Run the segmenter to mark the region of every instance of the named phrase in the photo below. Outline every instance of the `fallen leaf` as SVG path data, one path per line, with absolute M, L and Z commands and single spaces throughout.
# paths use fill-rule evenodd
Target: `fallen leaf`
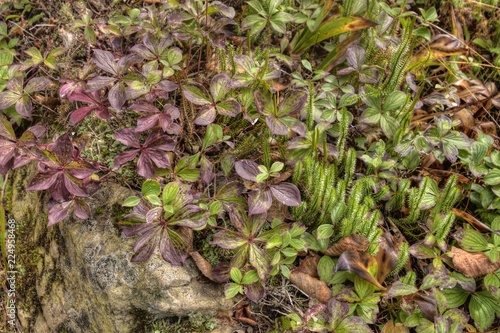
M 386 288 L 381 285 L 370 273 L 368 270 L 369 267 L 377 263 L 376 258 L 369 254 L 364 252 L 360 252 L 352 250 L 346 251 L 339 257 L 336 268 L 337 271 L 350 271 L 358 276 L 363 279 L 371 283 L 380 289 L 385 290 Z
M 381 331 L 381 333 L 408 333 L 410 332 L 408 328 L 407 328 L 401 323 L 393 323 L 395 322 L 391 319 L 385 324 Z
M 196 265 L 203 275 L 209 279 L 214 282 L 217 282 L 213 274 L 213 268 L 211 264 L 196 251 L 192 251 L 194 252 L 190 252 L 190 254 Z
M 377 279 L 379 282 L 383 282 L 387 276 L 396 268 L 399 254 L 400 250 L 400 246 L 391 233 L 385 232 L 380 239 L 380 245 L 379 250 L 375 258 L 378 264 Z
M 317 270 L 318 265 L 320 258 L 320 256 L 316 254 L 313 254 L 308 256 L 301 260 L 299 267 L 294 271 L 296 272 L 300 272 L 308 275 L 312 277 L 317 278 L 319 277 Z
M 500 268 L 500 260 L 494 263 L 492 263 L 488 257 L 484 253 L 480 252 L 474 253 L 470 253 L 459 248 L 453 247 L 452 248 L 448 255 L 452 260 L 454 266 L 456 270 L 468 277 L 476 278 L 481 277 L 493 273 Z
M 473 216 L 464 211 L 454 208 L 452 208 L 452 212 L 458 217 L 462 218 L 470 224 L 477 230 L 481 232 L 490 232 L 500 236 L 500 231 L 494 230 Z
M 428 320 L 433 321 L 437 313 L 437 305 L 436 300 L 432 297 L 424 295 L 420 293 L 417 293 L 410 297 L 417 305 L 418 306 L 422 313 Z
M 343 238 L 336 243 L 329 247 L 324 253 L 330 256 L 340 256 L 344 252 L 348 250 L 364 251 L 369 247 L 369 242 L 367 238 L 363 236 L 355 234 L 351 235 Z
M 327 303 L 332 296 L 332 292 L 326 283 L 326 282 L 320 280 L 309 275 L 296 270 L 295 270 L 290 273 L 290 281 L 301 290 L 310 297 L 318 300 L 323 303 Z

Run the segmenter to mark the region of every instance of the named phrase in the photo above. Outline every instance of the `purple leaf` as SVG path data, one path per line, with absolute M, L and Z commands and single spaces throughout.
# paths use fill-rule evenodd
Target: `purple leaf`
M 155 221 L 159 220 L 159 218 L 161 214 L 162 209 L 161 207 L 157 207 L 152 209 L 147 212 L 145 218 L 146 218 L 146 222 L 151 224 L 152 223 Z
M 36 77 L 29 80 L 24 89 L 25 92 L 29 94 L 35 92 L 43 90 L 47 88 L 52 82 L 48 79 L 44 77 Z
M 245 286 L 244 290 L 245 294 L 248 298 L 249 299 L 255 303 L 259 302 L 265 295 L 265 289 L 262 283 L 259 281 Z
M 267 190 L 261 190 L 257 189 L 250 192 L 248 196 L 248 209 L 249 215 L 253 215 L 266 213 L 270 209 L 272 202 L 271 191 Z
M 172 264 L 173 265 L 178 266 L 182 265 L 189 255 L 180 249 L 176 248 L 174 244 L 166 232 L 162 236 L 160 240 L 160 252 L 164 260 Z
M 72 92 L 67 94 L 66 97 L 71 101 L 79 101 L 91 104 L 95 104 L 98 99 L 99 101 L 99 92 L 87 92 L 83 89 L 81 88 L 77 88 Z
M 40 173 L 35 176 L 30 183 L 30 185 L 25 189 L 28 190 L 36 190 L 38 191 L 45 190 L 49 188 L 54 185 L 54 184 L 59 177 L 60 176 L 60 172 L 56 172 L 52 173 L 46 173 L 44 174 Z
M 61 165 L 65 165 L 73 158 L 74 148 L 70 138 L 68 134 L 63 134 L 52 144 L 50 144 L 49 148 L 54 154 L 56 158 Z
M 65 166 L 65 170 L 72 176 L 79 179 L 83 179 L 88 177 L 93 174 L 96 170 L 95 169 L 91 164 L 84 160 L 74 160 Z
M 99 90 L 108 86 L 114 83 L 117 79 L 115 78 L 103 76 L 98 76 L 88 81 L 87 83 L 89 90 L 89 91 L 93 92 Z
M 216 113 L 215 108 L 213 105 L 204 105 L 200 110 L 197 116 L 194 120 L 194 123 L 197 125 L 205 126 L 210 124 L 214 121 L 216 117 Z
M 62 85 L 59 90 L 59 96 L 62 98 L 69 98 L 70 95 L 77 90 L 82 90 L 80 83 L 74 82 L 69 82 Z
M 72 207 L 74 202 L 72 201 L 64 201 L 66 202 L 59 203 L 51 207 L 48 214 L 48 223 L 47 227 L 49 227 L 63 220 L 68 216 L 70 208 Z
M 209 159 L 204 156 L 203 154 L 200 160 L 200 179 L 206 184 L 210 184 L 215 177 L 214 169 L 214 165 L 213 164 Z
M 23 97 L 16 102 L 15 107 L 17 113 L 22 117 L 26 119 L 30 119 L 33 107 L 31 101 L 27 95 L 24 95 Z
M 131 262 L 143 262 L 149 259 L 153 253 L 154 251 L 155 246 L 155 242 L 149 242 L 151 243 L 147 243 L 142 247 L 141 247 L 139 251 L 136 251 L 134 255 L 131 259 Z
M 89 218 L 91 214 L 91 210 L 88 204 L 84 201 L 79 199 L 75 199 L 74 202 L 75 202 L 74 211 L 74 215 L 78 218 L 84 220 Z
M 72 195 L 80 197 L 88 197 L 88 193 L 86 193 L 80 186 L 82 185 L 77 184 L 68 174 L 64 174 L 64 184 L 66 188 Z
M 285 117 L 280 118 L 280 122 L 284 124 L 291 130 L 298 134 L 302 137 L 306 136 L 306 125 L 297 119 L 292 117 L 285 116 Z
M 249 253 L 249 261 L 251 265 L 255 268 L 259 277 L 263 281 L 265 281 L 270 270 L 269 257 L 267 253 L 262 249 L 255 245 L 251 245 Z
M 342 302 L 338 301 L 334 298 L 330 298 L 327 304 L 327 309 L 328 313 L 334 322 L 338 324 L 339 323 L 348 315 L 349 311 L 349 304 L 347 303 Z
M 135 149 L 133 150 L 126 151 L 116 156 L 114 160 L 114 165 L 113 170 L 117 170 L 120 166 L 134 159 L 139 152 L 139 149 Z
M 365 61 L 365 49 L 358 45 L 352 45 L 347 49 L 346 54 L 346 59 L 351 66 L 355 69 L 359 70 L 364 63 Z
M 294 184 L 286 182 L 281 183 L 276 185 L 270 185 L 270 189 L 273 195 L 278 201 L 287 206 L 299 206 L 301 203 L 301 199 L 300 192 Z
M 161 80 L 157 85 L 157 89 L 162 90 L 166 92 L 170 92 L 175 90 L 178 88 L 178 84 L 175 83 L 171 81 L 165 80 Z
M 153 164 L 150 158 L 143 152 L 139 157 L 137 161 L 137 170 L 139 175 L 146 178 L 150 178 L 154 176 L 154 169 Z
M 287 135 L 289 131 L 288 127 L 281 121 L 282 120 L 273 116 L 269 116 L 267 117 L 266 118 L 266 123 L 273 134 L 280 135 Z
M 213 239 L 211 243 L 212 244 L 218 245 L 220 247 L 224 249 L 235 249 L 247 243 L 248 242 L 244 239 L 237 233 L 230 231 L 220 231 L 213 235 Z
M 0 92 L 0 110 L 1 110 L 5 109 L 14 104 L 22 97 L 18 94 L 11 91 Z
M 64 201 L 69 199 L 70 195 L 69 191 L 66 188 L 64 184 L 64 176 L 62 176 L 57 178 L 53 185 L 49 188 L 52 198 L 56 201 Z
M 85 107 L 82 107 L 72 112 L 69 119 L 69 124 L 74 125 L 78 123 L 82 120 L 91 112 L 95 109 L 96 109 L 96 106 L 89 106 Z
M 118 111 L 120 111 L 125 103 L 126 101 L 126 95 L 125 86 L 121 83 L 120 82 L 116 84 L 109 90 L 108 97 L 109 101 L 112 107 Z
M 127 146 L 135 148 L 140 148 L 139 139 L 140 134 L 129 128 L 119 130 L 115 131 L 115 139 Z
M 274 115 L 276 112 L 274 105 L 274 100 L 273 102 L 272 94 L 267 91 L 257 90 L 259 91 L 254 92 L 254 98 L 255 104 L 259 113 L 266 116 Z
M 23 87 L 24 83 L 23 76 L 18 76 L 9 80 L 6 86 L 7 89 L 17 94 L 18 95 L 22 95 L 23 93 Z
M 233 83 L 233 81 L 227 74 L 223 73 L 222 74 L 218 74 L 213 77 L 210 84 L 210 92 L 212 96 L 214 102 L 216 103 L 222 100 L 227 94 L 231 90 Z
M 148 230 L 141 235 L 140 236 L 137 240 L 134 245 L 134 252 L 138 252 L 139 250 L 150 242 L 152 243 L 153 247 L 154 246 L 154 242 L 152 242 L 151 241 L 152 239 L 155 235 L 155 229 L 153 228 L 149 228 Z
M 159 168 L 169 168 L 171 165 L 170 159 L 168 154 L 165 154 L 165 151 L 154 149 L 147 149 L 142 153 L 144 154 Z
M 241 106 L 235 99 L 231 98 L 221 102 L 216 105 L 216 108 L 219 114 L 226 116 L 234 117 L 240 113 L 241 113 Z
M 281 117 L 287 115 L 291 115 L 298 114 L 304 107 L 307 102 L 308 97 L 308 93 L 306 91 L 298 90 L 292 90 L 284 100 L 280 102 L 278 107 L 277 116 Z
M 244 179 L 247 180 L 255 182 L 256 181 L 256 177 L 259 173 L 260 175 L 260 170 L 258 168 L 258 164 L 252 160 L 244 159 L 246 160 L 242 160 L 235 162 L 235 170 L 238 175 Z
M 143 132 L 148 130 L 154 127 L 158 122 L 159 116 L 161 115 L 157 114 L 152 115 L 140 118 L 137 120 L 137 124 L 136 131 L 139 132 Z
M 193 84 L 185 85 L 182 90 L 185 98 L 190 102 L 196 105 L 201 105 L 212 104 L 212 100 L 211 99 L 204 91 L 204 90 L 201 85 L 194 83 Z
M 0 136 L 2 136 L 7 139 L 11 141 L 16 141 L 16 136 L 13 128 L 11 124 L 8 120 L 8 119 L 1 115 L 0 120 Z
M 103 70 L 111 74 L 116 75 L 117 73 L 117 65 L 115 61 L 115 59 L 112 53 L 108 51 L 98 49 L 94 49 L 94 60 L 97 66 Z

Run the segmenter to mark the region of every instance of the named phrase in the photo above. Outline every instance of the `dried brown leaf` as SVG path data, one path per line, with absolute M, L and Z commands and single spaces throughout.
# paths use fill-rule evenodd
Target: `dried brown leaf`
M 379 250 L 375 258 L 378 264 L 377 279 L 380 283 L 384 281 L 387 276 L 396 268 L 397 264 L 397 260 L 399 255 L 400 247 L 399 241 L 393 237 L 391 233 L 385 232 L 380 239 L 380 245 Z
M 452 209 L 452 213 L 453 211 L 454 215 L 463 219 L 470 224 L 477 230 L 481 232 L 489 232 L 494 233 L 500 236 L 500 231 L 494 230 L 492 229 L 488 226 L 468 213 L 459 209 L 453 208 Z
M 358 276 L 363 279 L 371 283 L 380 289 L 385 290 L 386 288 L 381 285 L 370 273 L 368 270 L 369 267 L 373 265 L 377 262 L 376 258 L 369 254 L 364 252 L 360 252 L 352 250 L 346 251 L 339 257 L 336 268 L 337 271 L 350 271 Z
M 381 333 L 408 333 L 410 332 L 408 328 L 407 328 L 401 323 L 393 323 L 395 322 L 391 319 L 385 324 L 381 331 Z
M 219 282 L 214 279 L 213 271 L 213 268 L 211 264 L 196 251 L 194 251 L 190 253 L 190 254 L 196 265 L 203 275 L 209 279 L 214 282 Z
M 490 260 L 485 254 L 481 252 L 475 253 L 470 253 L 459 248 L 452 247 L 451 251 L 447 254 L 452 258 L 453 266 L 461 273 L 468 277 L 476 278 L 484 276 L 488 274 L 493 273 L 500 268 L 500 261 L 493 263 Z
M 355 234 L 351 235 L 343 238 L 336 243 L 329 247 L 324 253 L 330 256 L 340 256 L 344 252 L 348 250 L 364 251 L 369 247 L 369 242 L 367 238 L 363 236 Z
M 332 296 L 332 292 L 326 283 L 326 282 L 320 280 L 309 275 L 296 270 L 295 270 L 290 273 L 290 281 L 296 286 L 310 297 L 318 300 L 323 303 L 327 303 Z
M 299 267 L 294 271 L 296 272 L 300 272 L 308 275 L 315 278 L 318 278 L 319 276 L 317 272 L 317 268 L 320 258 L 320 256 L 316 254 L 312 254 L 301 260 Z

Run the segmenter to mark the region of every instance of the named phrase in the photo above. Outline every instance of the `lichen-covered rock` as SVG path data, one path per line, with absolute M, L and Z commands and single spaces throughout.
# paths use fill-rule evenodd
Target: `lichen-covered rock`
M 44 237 L 40 225 L 36 226 L 38 239 L 33 238 L 34 244 L 40 244 L 36 250 L 40 257 L 36 266 L 36 291 L 41 307 L 41 311 L 34 321 L 32 330 L 39 333 L 60 331 L 64 329 L 68 332 L 103 332 L 115 333 L 136 332 L 140 326 L 149 320 L 170 316 L 186 316 L 195 312 L 209 313 L 214 315 L 219 311 L 227 310 L 232 306 L 232 302 L 225 299 L 221 286 L 198 282 L 199 273 L 194 264 L 189 259 L 183 267 L 173 266 L 163 260 L 156 252 L 149 261 L 142 263 L 130 263 L 134 239 L 125 239 L 113 224 L 120 209 L 120 203 L 131 193 L 118 186 L 108 185 L 100 189 L 89 201 L 94 210 L 101 212 L 86 221 L 69 219 L 49 228 L 50 240 L 41 241 Z M 36 224 L 47 223 L 42 212 L 43 200 L 18 200 L 14 198 L 12 211 L 18 210 L 17 219 L 21 220 L 37 214 Z M 25 195 L 33 196 L 34 192 Z

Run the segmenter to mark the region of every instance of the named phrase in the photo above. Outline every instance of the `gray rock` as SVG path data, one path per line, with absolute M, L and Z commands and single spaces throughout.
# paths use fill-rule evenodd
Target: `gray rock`
M 41 258 L 37 263 L 32 274 L 36 274 L 36 291 L 41 308 L 39 315 L 34 314 L 32 330 L 39 333 L 50 332 L 57 332 L 64 329 L 68 332 L 94 332 L 115 333 L 137 332 L 140 326 L 149 320 L 173 316 L 187 316 L 192 313 L 199 312 L 215 315 L 220 311 L 227 311 L 233 305 L 231 301 L 225 299 L 222 286 L 218 285 L 198 282 L 199 273 L 194 263 L 189 260 L 181 267 L 171 265 L 163 260 L 157 250 L 149 261 L 142 263 L 130 263 L 134 240 L 125 238 L 114 225 L 116 215 L 121 209 L 119 205 L 131 192 L 116 185 L 107 185 L 99 190 L 89 201 L 94 211 L 102 211 L 86 221 L 69 219 L 50 228 L 55 228 L 43 234 L 41 223 L 46 223 L 43 204 L 38 193 L 28 193 L 27 197 L 38 196 L 37 200 L 23 198 L 13 202 L 13 212 L 17 210 L 16 219 L 23 220 L 37 213 L 37 224 L 34 244 L 45 244 L 36 249 Z M 40 241 L 49 235 L 50 241 Z

